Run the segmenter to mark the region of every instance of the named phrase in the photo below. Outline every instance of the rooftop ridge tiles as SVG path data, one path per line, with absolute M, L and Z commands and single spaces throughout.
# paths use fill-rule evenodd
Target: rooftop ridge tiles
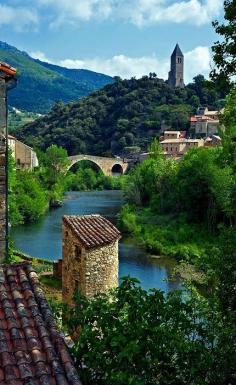
M 60 334 L 50 309 L 43 292 L 39 285 L 37 275 L 29 262 L 8 265 L 1 265 L 0 269 L 4 277 L 4 284 L 0 282 L 0 347 L 1 375 L 0 384 L 10 384 L 10 376 L 12 375 L 12 385 L 21 385 L 26 382 L 36 385 L 43 384 L 57 385 L 56 378 L 56 370 L 64 375 L 64 381 L 63 385 L 82 385 L 74 367 L 64 340 Z M 52 365 L 52 359 L 57 361 L 57 364 Z M 2 363 L 1 354 L 5 355 Z M 10 367 L 13 367 L 10 373 Z M 23 280 L 19 279 L 23 276 Z
M 94 215 L 87 215 L 79 216 L 71 215 L 63 217 L 63 222 L 68 225 L 75 234 L 81 241 L 84 247 L 88 249 L 93 247 L 105 245 L 115 240 L 120 239 L 121 235 L 119 231 L 109 220 L 98 214 Z
M 83 227 L 86 228 L 92 231 L 96 230 L 95 229 L 92 223 L 86 222 L 84 223 L 78 223 L 85 226 Z M 93 239 L 92 242 L 96 245 L 100 245 L 99 238 L 94 232 L 93 237 L 96 242 L 93 242 Z M 101 233 L 100 236 L 101 239 L 105 242 L 107 241 L 107 237 Z M 95 221 L 96 223 L 96 227 L 102 229 L 100 230 L 104 230 L 104 228 L 102 228 L 101 223 Z M 88 240 L 90 234 L 89 232 L 88 236 L 86 233 L 85 235 Z

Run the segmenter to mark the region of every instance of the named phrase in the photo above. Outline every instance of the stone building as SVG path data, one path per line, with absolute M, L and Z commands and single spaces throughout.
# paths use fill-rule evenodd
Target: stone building
M 0 62 L 0 260 L 2 261 L 6 255 L 8 248 L 8 211 L 7 209 L 8 205 L 7 200 L 8 194 L 7 177 L 6 179 L 7 172 L 6 167 L 7 169 L 7 93 L 10 89 L 14 87 L 16 83 L 16 69 L 3 62 Z
M 178 44 L 176 44 L 175 48 L 171 56 L 171 68 L 169 74 L 168 81 L 169 85 L 173 86 L 174 87 L 179 87 L 183 88 L 184 86 L 184 56 Z
M 117 287 L 118 283 L 118 240 L 122 237 L 117 228 L 105 218 L 99 215 L 87 215 L 83 216 L 63 216 L 63 258 L 62 277 L 63 299 L 65 303 L 73 305 L 73 296 L 78 290 L 84 295 L 88 297 L 92 297 L 101 292 Z
M 202 139 L 188 139 L 181 137 L 177 137 L 175 138 L 165 139 L 160 142 L 161 148 L 166 157 L 182 157 L 188 150 L 192 148 L 203 147 L 204 145 L 204 140 Z M 177 133 L 176 136 L 179 132 L 175 132 Z
M 31 170 L 38 166 L 39 164 L 36 152 L 30 147 L 17 139 L 13 136 L 12 135 L 8 135 L 8 143 L 10 150 L 11 148 L 13 158 L 14 158 L 16 164 L 16 168 L 20 169 Z
M 190 133 L 191 137 L 195 137 L 200 138 L 204 137 L 205 138 L 209 136 L 216 135 L 219 133 L 220 126 L 220 122 L 219 118 L 221 113 L 223 113 L 224 109 L 222 109 L 219 111 L 212 111 L 207 109 L 209 108 L 205 107 L 199 107 L 196 115 L 190 117 Z M 220 128 L 223 129 L 223 127 Z

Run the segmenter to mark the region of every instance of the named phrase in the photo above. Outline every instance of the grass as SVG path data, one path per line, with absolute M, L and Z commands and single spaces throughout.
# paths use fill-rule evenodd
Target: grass
M 62 285 L 61 280 L 50 275 L 41 275 L 40 278 L 40 282 L 44 285 L 48 286 L 48 287 L 53 289 L 60 290 L 62 289 Z
M 190 263 L 200 265 L 202 258 L 211 247 L 211 245 L 217 242 L 216 236 L 209 233 L 205 226 L 198 224 L 188 224 L 183 214 L 176 217 L 168 215 L 159 215 L 154 213 L 148 208 L 136 209 L 129 205 L 125 205 L 120 214 L 120 223 L 122 230 L 132 234 L 145 248 L 149 253 L 160 255 L 173 257 L 179 260 L 184 260 Z

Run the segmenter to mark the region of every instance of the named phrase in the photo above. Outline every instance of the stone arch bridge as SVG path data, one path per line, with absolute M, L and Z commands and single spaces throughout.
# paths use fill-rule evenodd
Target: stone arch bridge
M 88 155 L 83 155 L 85 154 L 81 155 L 77 155 L 68 157 L 69 162 L 70 162 L 68 169 L 68 170 L 75 164 L 81 161 L 89 161 L 97 165 L 99 169 L 103 172 L 103 174 L 107 176 L 116 175 L 121 175 L 125 173 L 127 171 L 129 164 L 130 163 L 126 162 L 120 158 L 111 158 Z

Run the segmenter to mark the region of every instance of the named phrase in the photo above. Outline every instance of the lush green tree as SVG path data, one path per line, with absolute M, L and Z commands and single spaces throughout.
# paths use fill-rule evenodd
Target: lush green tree
M 23 218 L 22 213 L 20 213 L 18 205 L 16 192 L 17 188 L 17 178 L 15 161 L 14 160 L 10 148 L 8 151 L 8 190 L 9 218 L 9 222 L 14 225 L 14 224 L 23 222 Z
M 45 213 L 48 208 L 48 198 L 47 193 L 40 183 L 40 182 L 33 172 L 29 171 L 21 171 L 17 170 L 17 181 L 15 195 L 15 200 L 17 205 L 17 209 L 20 214 L 23 222 L 28 222 L 36 220 Z
M 233 88 L 228 96 L 224 113 L 221 117 L 221 121 L 223 125 L 223 130 L 222 134 L 223 138 L 224 160 L 226 164 L 232 166 L 236 173 L 236 88 Z
M 213 69 L 211 73 L 211 77 L 221 82 L 221 86 L 227 87 L 232 79 L 236 74 L 236 25 L 235 27 L 236 9 L 235 0 L 224 0 L 224 16 L 225 22 L 221 23 L 218 21 L 214 21 L 213 24 L 217 34 L 219 34 L 222 39 L 214 44 L 212 48 L 213 54 L 213 59 L 215 63 L 216 68 Z
M 65 175 L 67 171 L 67 168 L 69 164 L 67 152 L 65 149 L 56 145 L 51 145 L 41 157 L 42 163 L 41 175 L 46 188 L 48 190 L 50 198 L 53 200 L 61 199 L 63 195 L 65 187 L 64 183 L 65 181 Z
M 117 289 L 105 294 L 101 294 L 93 300 L 88 300 L 78 295 L 75 308 L 65 314 L 65 320 L 71 333 L 80 330 L 78 339 L 72 349 L 84 385 L 92 384 L 105 385 L 121 385 L 125 384 L 136 385 L 185 385 L 214 385 L 218 384 L 227 385 L 234 382 L 235 368 L 235 356 L 231 351 L 234 331 L 222 316 L 216 298 L 209 301 L 193 293 L 184 297 L 178 292 L 173 292 L 167 295 L 155 289 L 147 292 L 137 285 L 138 280 L 125 278 Z

